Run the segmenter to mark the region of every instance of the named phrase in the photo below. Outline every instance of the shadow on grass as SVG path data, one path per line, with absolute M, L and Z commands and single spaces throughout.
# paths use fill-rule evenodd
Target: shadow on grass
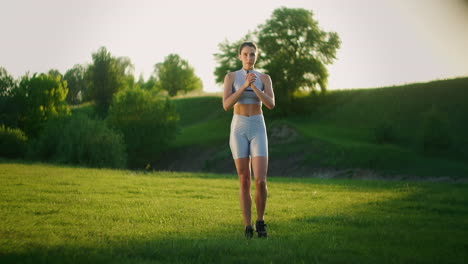
M 405 191 L 405 195 L 379 201 L 359 203 L 351 208 L 345 208 L 341 211 L 326 215 L 311 215 L 294 219 L 289 225 L 300 227 L 305 225 L 311 227 L 309 234 L 316 237 L 321 242 L 338 249 L 346 249 L 352 252 L 358 252 L 357 262 L 383 263 L 465 263 L 468 259 L 468 220 L 468 206 L 467 185 L 452 185 L 439 188 L 429 188 L 425 186 L 420 186 L 416 189 Z M 355 263 L 356 258 L 349 261 Z
M 468 207 L 468 185 L 348 180 L 271 178 L 271 195 L 267 218 L 270 238 L 266 240 L 256 239 L 244 240 L 241 227 L 231 223 L 219 223 L 206 218 L 214 228 L 204 225 L 192 225 L 185 219 L 175 220 L 173 232 L 151 232 L 151 227 L 142 226 L 118 236 L 109 231 L 114 226 L 102 231 L 103 237 L 85 236 L 91 230 L 80 230 L 70 236 L 58 229 L 56 233 L 44 236 L 44 242 L 37 240 L 28 240 L 27 227 L 20 227 L 16 229 L 25 232 L 21 235 L 10 233 L 7 224 L 15 224 L 5 221 L 0 234 L 0 263 L 302 263 L 465 263 L 468 259 Z M 149 173 L 137 176 L 154 177 L 231 178 L 230 175 L 182 173 Z M 63 200 L 68 192 L 56 192 L 55 199 L 45 201 L 44 213 L 27 217 L 50 217 L 46 214 L 57 214 L 55 202 Z M 125 224 L 132 218 L 124 214 L 105 218 L 109 225 L 122 223 L 122 228 L 130 228 Z M 196 198 L 211 199 L 216 196 L 207 195 L 204 188 L 193 187 L 189 195 Z M 113 197 L 105 203 L 128 202 L 127 207 L 140 205 Z M 36 228 L 50 228 L 46 222 L 29 221 Z M 117 175 L 114 180 L 118 183 L 133 172 L 129 171 Z M 188 208 L 195 211 L 201 209 L 193 204 L 181 204 L 178 209 Z M 175 199 L 167 201 L 179 201 L 182 194 L 175 191 L 163 195 L 174 195 Z M 233 211 L 222 209 L 211 217 L 220 217 Z M 152 219 L 141 223 L 157 227 L 159 219 Z M 142 199 L 151 199 L 144 193 L 130 193 Z M 98 216 L 105 207 L 95 207 L 100 210 L 90 212 Z M 174 212 L 173 220 L 185 215 Z M 203 181 L 203 187 L 209 186 L 211 181 Z M 100 221 L 89 217 L 95 226 Z M 232 185 L 237 186 L 237 178 L 233 177 Z M 142 184 L 149 182 L 134 178 Z M 0 220 L 7 219 L 4 214 L 0 215 Z M 296 199 L 288 205 L 288 198 Z M 85 209 L 93 208 L 87 203 Z M 318 194 L 307 193 L 318 190 Z M 70 207 L 76 201 L 71 199 Z M 280 192 L 288 193 L 281 197 Z

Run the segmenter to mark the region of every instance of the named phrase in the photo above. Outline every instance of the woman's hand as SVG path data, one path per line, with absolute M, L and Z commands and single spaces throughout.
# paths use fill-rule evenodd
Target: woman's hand
M 250 74 L 246 75 L 244 85 L 243 83 L 242 89 L 246 89 L 247 88 L 253 83 L 256 81 L 257 77 L 254 73 L 248 73 Z
M 262 73 L 261 77 L 260 77 L 264 86 L 264 91 L 262 91 L 256 87 L 254 83 L 251 84 L 252 89 L 265 106 L 271 110 L 275 107 L 275 98 L 274 93 L 272 88 L 272 84 L 270 76 Z

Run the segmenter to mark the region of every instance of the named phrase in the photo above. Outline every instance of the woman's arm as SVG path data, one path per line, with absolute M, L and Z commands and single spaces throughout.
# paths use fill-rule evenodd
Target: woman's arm
M 234 81 L 234 72 L 233 72 L 226 74 L 224 81 L 223 105 L 224 110 L 226 111 L 230 109 L 239 99 L 240 97 L 247 87 L 249 87 L 251 83 L 255 81 L 256 76 L 252 73 L 247 76 L 246 77 L 245 81 L 242 87 L 235 92 L 233 94 L 232 89 L 232 88 Z
M 272 86 L 272 82 L 270 76 L 266 74 L 262 74 L 260 77 L 264 87 L 264 91 L 263 92 L 258 89 L 253 83 L 251 85 L 253 89 L 253 90 L 258 97 L 268 109 L 272 110 L 275 106 L 275 98 Z

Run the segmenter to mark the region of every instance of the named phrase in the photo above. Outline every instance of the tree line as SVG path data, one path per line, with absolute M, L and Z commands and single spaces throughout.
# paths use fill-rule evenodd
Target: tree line
M 133 75 L 133 65 L 128 57 L 115 57 L 104 47 L 100 47 L 92 56 L 92 63 L 88 65 L 77 64 L 63 75 L 57 69 L 44 73 L 26 74 L 15 80 L 4 68 L 0 67 L 0 157 L 24 158 L 47 161 L 54 161 L 93 166 L 127 167 L 138 168 L 144 167 L 164 151 L 170 141 L 174 139 L 177 131 L 178 115 L 169 97 L 190 91 L 203 89 L 201 81 L 194 73 L 194 68 L 177 54 L 170 54 L 160 63 L 156 63 L 153 73 L 146 82 L 141 75 L 137 82 Z M 71 106 L 90 102 L 91 112 L 72 111 Z
M 26 74 L 15 80 L 4 68 L 0 67 L 0 156 L 21 157 L 28 155 L 43 160 L 53 160 L 95 166 L 127 167 L 141 167 L 158 157 L 176 135 L 178 115 L 169 97 L 190 91 L 202 89 L 202 82 L 194 73 L 194 68 L 177 54 L 170 54 L 161 62 L 155 64 L 153 74 L 145 81 L 141 75 L 136 81 L 133 72 L 133 65 L 128 57 L 115 57 L 104 47 L 100 47 L 92 56 L 92 64 L 77 64 L 63 74 L 53 69 L 46 73 Z M 258 27 L 254 33 L 249 33 L 239 40 L 232 42 L 225 41 L 219 44 L 219 53 L 213 54 L 218 64 L 214 71 L 217 83 L 222 83 L 226 73 L 240 69 L 241 65 L 237 50 L 242 41 L 255 41 L 260 48 L 257 66 L 272 77 L 278 107 L 274 111 L 286 115 L 294 104 L 294 96 L 299 93 L 313 93 L 326 90 L 328 74 L 326 66 L 336 60 L 336 52 L 340 45 L 340 39 L 336 33 L 322 31 L 313 17 L 312 11 L 282 7 L 274 11 L 270 19 Z M 92 115 L 73 115 L 70 106 L 92 101 Z M 110 149 L 114 149 L 113 154 L 108 153 Z

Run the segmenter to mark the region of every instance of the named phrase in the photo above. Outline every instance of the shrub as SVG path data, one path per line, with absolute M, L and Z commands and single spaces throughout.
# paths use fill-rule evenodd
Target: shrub
M 0 127 L 0 156 L 7 158 L 23 158 L 26 152 L 27 148 L 27 138 L 24 132 L 19 129 L 10 128 L 2 125 Z
M 129 166 L 133 168 L 144 168 L 153 161 L 157 159 L 168 146 L 171 140 L 175 139 L 179 117 L 173 104 L 166 98 L 159 97 L 150 91 L 135 88 L 125 90 L 116 94 L 110 107 L 107 120 L 111 127 L 118 129 L 123 133 L 128 153 Z
M 66 116 L 70 114 L 70 109 L 65 99 L 68 92 L 67 83 L 62 79 L 61 75 L 52 73 L 47 74 L 43 73 L 38 75 L 34 74 L 31 78 L 27 75 L 22 77 L 18 87 L 14 92 L 15 101 L 21 106 L 19 127 L 30 137 L 36 138 L 39 134 L 45 123 L 48 119 L 60 116 Z
M 94 120 L 82 114 L 78 114 L 70 117 L 63 118 L 55 118 L 48 121 L 44 129 L 41 133 L 36 146 L 36 156 L 43 160 L 50 161 L 95 167 L 101 167 L 126 168 L 126 153 L 122 135 L 118 132 L 111 129 L 106 126 L 105 122 Z

